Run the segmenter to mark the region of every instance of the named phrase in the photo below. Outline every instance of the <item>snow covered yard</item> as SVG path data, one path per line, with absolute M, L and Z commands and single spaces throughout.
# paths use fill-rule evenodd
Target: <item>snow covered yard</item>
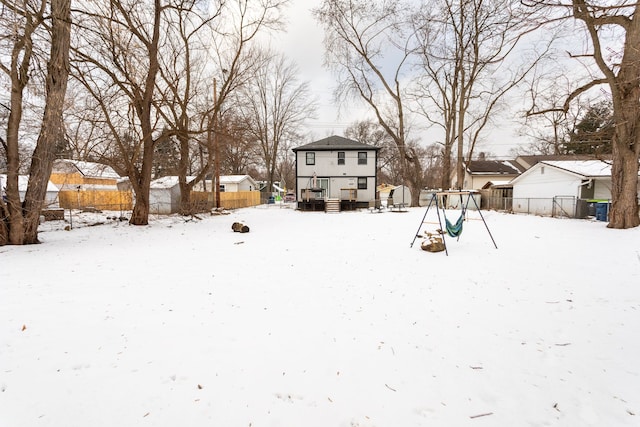
M 348 212 L 329 214 L 261 206 L 187 222 L 178 216 L 155 220 L 147 227 L 131 227 L 125 222 L 107 221 L 104 225 L 40 233 L 43 245 L 0 248 L 0 426 L 110 427 L 115 426 L 318 426 L 640 426 L 640 230 L 608 230 L 603 222 L 546 218 L 483 212 L 499 249 L 495 249 L 482 221 L 468 220 L 460 240 L 447 239 L 450 254 L 422 252 L 419 239 L 409 248 L 425 210 L 415 207 L 404 213 Z M 251 233 L 233 233 L 230 225 L 236 221 L 247 223 Z

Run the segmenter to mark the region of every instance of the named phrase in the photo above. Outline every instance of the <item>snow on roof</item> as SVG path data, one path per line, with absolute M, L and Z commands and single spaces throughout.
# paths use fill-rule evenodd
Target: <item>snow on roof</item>
M 179 176 L 166 176 L 153 180 L 150 184 L 150 188 L 155 189 L 166 189 L 171 188 L 179 184 Z M 187 176 L 187 182 L 190 182 L 196 178 L 193 176 Z
M 553 161 L 549 160 L 540 162 L 554 167 L 587 177 L 606 177 L 611 176 L 611 166 L 609 163 L 599 160 L 567 160 Z
M 511 184 L 511 180 L 491 180 L 484 184 L 483 189 L 487 189 L 491 187 L 506 186 L 510 186 Z
M 18 175 L 18 191 L 23 192 L 27 191 L 29 176 L 27 175 Z M 7 174 L 0 174 L 0 190 L 4 191 L 6 186 L 7 180 Z M 59 190 L 57 186 L 50 181 L 48 181 L 47 186 L 47 192 L 58 192 Z
M 67 159 L 59 159 L 53 164 L 64 165 L 72 165 L 83 175 L 88 177 L 107 178 L 112 178 L 117 179 L 121 176 L 117 174 L 114 169 L 107 165 L 98 163 Z M 53 170 L 59 169 L 54 166 Z
M 246 179 L 249 179 L 253 181 L 254 180 L 250 176 L 245 174 L 246 175 L 228 175 L 220 176 L 220 183 L 239 183 Z

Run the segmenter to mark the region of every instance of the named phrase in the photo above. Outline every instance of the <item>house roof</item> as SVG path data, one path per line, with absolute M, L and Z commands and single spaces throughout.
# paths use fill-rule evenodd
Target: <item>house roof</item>
M 179 184 L 179 176 L 165 176 L 151 181 L 150 186 L 151 189 L 166 189 L 171 188 Z M 191 176 L 187 176 L 187 182 L 192 181 L 196 177 Z
M 294 152 L 301 151 L 320 151 L 349 150 L 379 150 L 380 148 L 343 137 L 334 135 L 323 139 L 300 146 L 293 149 Z
M 607 177 L 611 176 L 611 164 L 600 160 L 567 160 L 563 161 L 543 161 L 542 163 L 586 177 Z
M 77 171 L 84 176 L 98 178 L 106 178 L 119 179 L 120 177 L 111 166 L 98 163 L 66 159 L 59 159 L 54 161 L 53 168 L 53 173 L 72 173 Z
M 548 166 L 565 172 L 572 175 L 578 176 L 584 179 L 591 178 L 596 178 L 611 177 L 611 167 L 610 163 L 600 160 L 550 160 L 548 161 L 541 161 L 537 163 L 525 172 L 511 181 L 513 183 L 517 182 L 517 181 L 544 166 Z
M 489 181 L 483 185 L 482 189 L 497 188 L 512 187 L 511 182 L 512 181 L 506 180 L 491 180 Z
M 571 160 L 575 161 L 590 160 L 600 160 L 591 155 L 585 154 L 583 155 L 528 155 L 518 156 L 515 161 L 526 169 L 527 169 L 542 161 L 564 161 Z
M 490 175 L 518 175 L 526 169 L 514 160 L 496 161 L 498 160 L 472 160 L 466 164 L 467 171 L 472 174 L 483 175 L 483 174 Z
M 239 183 L 245 180 L 249 180 L 253 182 L 255 186 L 255 182 L 251 176 L 246 174 L 244 175 L 228 175 L 220 176 L 220 183 L 222 184 L 229 183 L 227 184 L 234 183 Z

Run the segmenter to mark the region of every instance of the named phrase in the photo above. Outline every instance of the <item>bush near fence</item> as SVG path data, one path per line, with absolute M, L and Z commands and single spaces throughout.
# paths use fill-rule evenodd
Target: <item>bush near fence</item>
M 61 191 L 58 193 L 59 207 L 66 209 L 80 209 L 93 208 L 101 210 L 131 210 L 133 206 L 133 197 L 131 191 L 95 190 L 97 191 Z

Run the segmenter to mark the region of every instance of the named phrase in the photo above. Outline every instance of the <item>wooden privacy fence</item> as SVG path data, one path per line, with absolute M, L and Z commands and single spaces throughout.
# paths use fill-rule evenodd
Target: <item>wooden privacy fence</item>
M 260 191 L 242 191 L 238 192 L 220 192 L 220 206 L 229 209 L 233 209 L 261 205 L 260 195 Z M 211 206 L 212 202 L 212 192 L 191 191 L 191 204 L 197 206 Z
M 93 208 L 101 210 L 132 210 L 133 204 L 132 191 L 92 190 L 90 191 L 61 191 L 58 193 L 59 207 L 66 209 L 76 209 Z
M 91 190 L 92 191 L 60 191 L 58 194 L 59 206 L 64 209 L 78 209 L 93 208 L 101 210 L 132 210 L 133 206 L 133 196 L 131 191 L 127 191 Z M 220 206 L 229 209 L 233 209 L 254 206 L 261 204 L 260 195 L 260 191 L 246 191 L 242 192 L 224 192 L 220 193 Z M 212 194 L 208 192 L 191 191 L 191 203 L 196 211 L 205 211 L 211 208 L 212 204 Z

